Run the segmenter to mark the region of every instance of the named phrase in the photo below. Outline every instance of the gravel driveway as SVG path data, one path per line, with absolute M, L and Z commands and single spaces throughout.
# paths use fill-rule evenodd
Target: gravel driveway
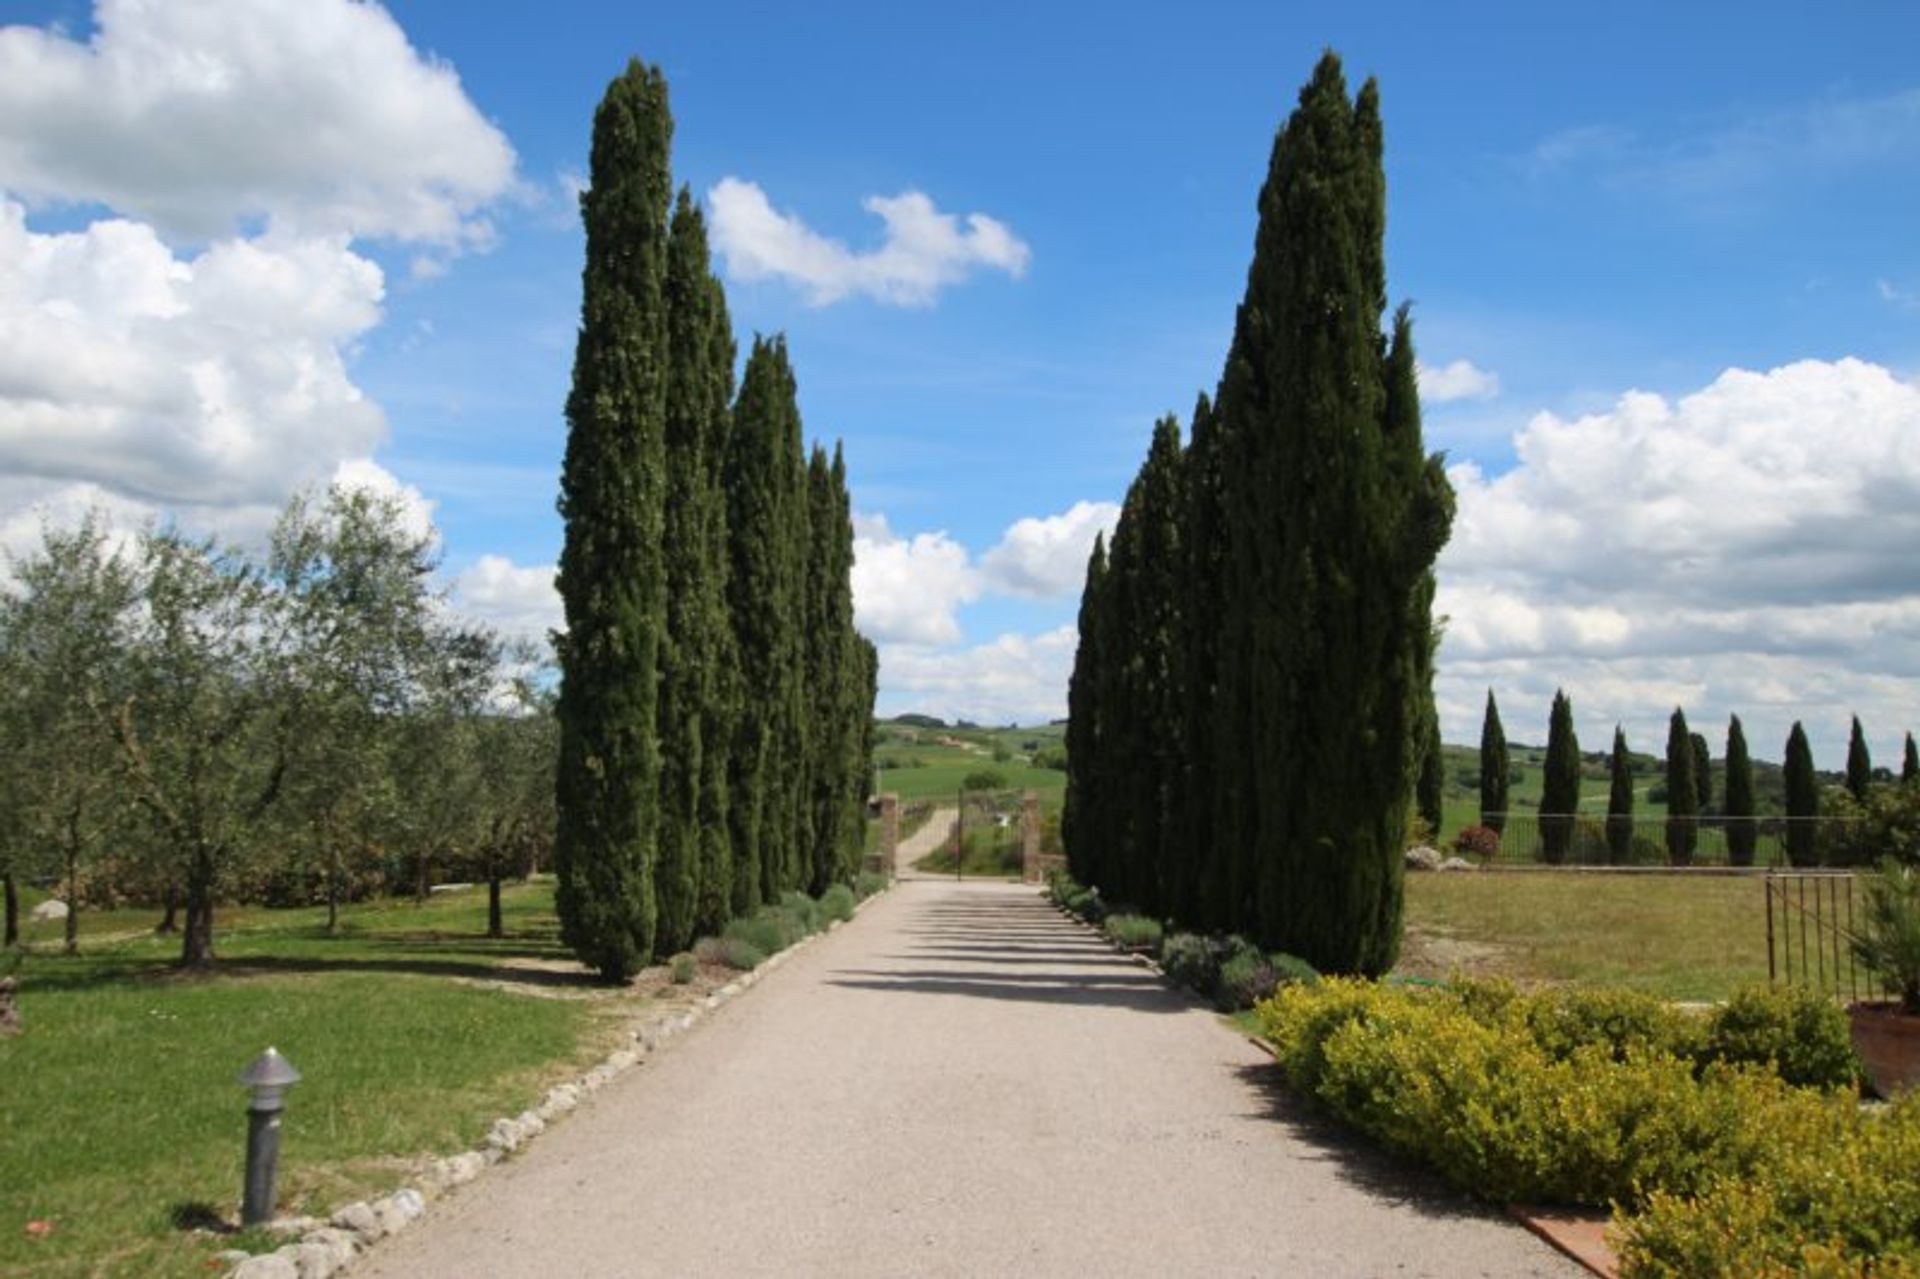
M 1585 1273 L 1515 1225 L 1360 1147 L 1277 1092 L 1271 1063 L 1234 1033 L 1015 884 L 922 880 L 900 884 L 849 925 L 812 945 L 686 1038 L 606 1089 L 523 1153 L 437 1205 L 421 1225 L 379 1246 L 352 1272 L 356 1279 L 509 1276 L 1256 1276 L 1577 1276 Z

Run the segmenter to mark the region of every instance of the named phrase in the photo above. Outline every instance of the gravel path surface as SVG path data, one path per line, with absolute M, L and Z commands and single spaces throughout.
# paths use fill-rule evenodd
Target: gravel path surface
M 935 809 L 920 828 L 900 842 L 895 854 L 895 874 L 902 878 L 920 878 L 925 873 L 914 869 L 916 863 L 936 850 L 952 833 L 958 814 L 957 807 L 941 807 Z
M 901 884 L 847 926 L 808 947 L 689 1036 L 604 1090 L 526 1151 L 434 1207 L 425 1222 L 374 1249 L 353 1277 L 874 1276 L 1577 1276 L 1585 1273 L 1515 1225 L 1352 1143 L 1275 1091 L 1272 1064 L 1237 1035 L 1016 884 L 923 880 Z

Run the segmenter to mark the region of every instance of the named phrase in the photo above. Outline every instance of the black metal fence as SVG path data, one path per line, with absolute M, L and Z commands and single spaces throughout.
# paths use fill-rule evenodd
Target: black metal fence
M 1874 976 L 1857 966 L 1852 944 L 1856 936 L 1855 874 L 1849 871 L 1784 871 L 1765 876 L 1769 977 L 1772 982 L 1806 987 L 1839 999 L 1858 1000 L 1865 993 L 1877 993 Z
M 1769 817 L 1750 819 L 1744 855 L 1741 835 L 1730 820 L 1718 817 L 1688 818 L 1640 817 L 1624 822 L 1595 815 L 1561 816 L 1532 812 L 1500 814 L 1498 827 L 1469 827 L 1453 836 L 1446 851 L 1483 864 L 1654 867 L 1692 866 L 1697 867 L 1751 866 L 1760 869 L 1854 864 L 1864 855 L 1856 846 L 1862 825 L 1850 819 Z

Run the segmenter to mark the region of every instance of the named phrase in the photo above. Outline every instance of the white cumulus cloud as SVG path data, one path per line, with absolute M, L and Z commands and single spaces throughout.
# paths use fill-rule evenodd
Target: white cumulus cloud
M 1030 248 L 1003 222 L 976 212 L 961 218 L 939 211 L 928 196 L 917 191 L 865 198 L 862 206 L 882 220 L 885 237 L 878 248 L 859 252 L 808 227 L 797 215 L 775 209 L 757 184 L 729 176 L 720 180 L 708 193 L 715 249 L 724 260 L 728 278 L 742 282 L 784 279 L 802 289 L 810 305 L 827 305 L 853 294 L 864 294 L 884 303 L 914 306 L 932 304 L 942 288 L 961 282 L 976 267 L 999 269 L 1016 278 L 1023 276 L 1030 258 Z
M 378 323 L 384 283 L 379 268 L 335 240 L 225 240 L 191 257 L 176 256 L 146 224 L 103 219 L 78 232 L 44 235 L 29 230 L 20 204 L 0 199 L 0 467 L 17 475 L 94 483 L 148 501 L 215 504 L 273 501 L 300 485 L 327 478 L 340 461 L 369 455 L 386 432 L 384 414 L 351 382 L 341 349 Z
M 1442 403 L 1461 400 L 1485 400 L 1497 397 L 1500 391 L 1500 382 L 1497 374 L 1481 369 L 1465 359 L 1458 359 L 1442 366 L 1417 365 L 1417 376 L 1422 399 L 1431 403 Z
M 965 547 L 943 532 L 921 533 L 907 539 L 894 534 L 883 516 L 856 515 L 852 588 L 858 628 L 877 644 L 938 645 L 956 643 L 961 635 L 956 609 L 978 598 L 982 586 Z
M 451 65 L 419 55 L 386 9 L 347 0 L 98 0 L 95 34 L 84 44 L 59 31 L 20 26 L 0 28 L 0 186 L 33 203 L 100 203 L 150 223 L 170 238 L 200 240 L 230 235 L 250 218 L 301 234 L 389 237 L 452 246 L 484 245 L 493 234 L 480 211 L 514 182 L 515 156 L 506 139 L 467 98 Z
M 881 715 L 918 711 L 950 719 L 964 718 L 983 723 L 1036 723 L 1064 716 L 1066 688 L 1077 646 L 1077 632 L 1071 624 L 1033 635 L 1005 633 L 982 645 L 932 651 L 915 646 L 880 646 Z
M 1572 420 L 1541 413 L 1516 436 L 1517 466 L 1494 476 L 1469 463 L 1451 468 L 1460 506 L 1453 539 L 1440 561 L 1437 611 L 1449 617 L 1438 682 L 1450 740 L 1476 741 L 1484 690 L 1539 701 L 1538 732 L 1507 719 L 1510 736 L 1544 738 L 1546 698 L 1565 684 L 1594 742 L 1619 719 L 1638 745 L 1657 746 L 1672 705 L 1683 704 L 1699 729 L 1741 713 L 1758 754 L 1774 757 L 1792 719 L 1805 719 L 1817 753 L 1832 762 L 1856 711 L 1887 754 L 1920 716 L 1920 504 L 1920 389 L 1876 365 L 1847 359 L 1799 362 L 1763 372 L 1730 369 L 1701 391 L 1675 399 L 1631 391 L 1608 411 Z
M 1104 533 L 1110 541 L 1121 510 L 1117 503 L 1082 501 L 1056 516 L 1022 518 L 1008 528 L 1000 541 L 981 557 L 981 570 L 994 590 L 1010 594 L 1046 599 L 1078 596 L 1084 583 L 1086 567 L 1096 535 Z
M 463 614 L 490 625 L 505 636 L 543 642 L 550 632 L 564 630 L 564 614 L 556 583 L 556 570 L 554 565 L 521 566 L 505 557 L 488 553 L 454 577 L 451 595 L 453 605 Z

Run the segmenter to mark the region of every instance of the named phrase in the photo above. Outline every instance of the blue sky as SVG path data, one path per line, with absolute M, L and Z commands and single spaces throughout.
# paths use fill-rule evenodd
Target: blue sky
M 1920 711 L 1920 572 L 1906 563 L 1920 509 L 1920 111 L 1920 12 L 1907 5 L 1614 5 L 1576 16 L 1545 5 L 1143 5 L 915 7 L 394 3 L 383 18 L 344 1 L 247 5 L 6 4 L 0 38 L 0 188 L 20 227 L 0 244 L 0 321 L 41 337 L 30 368 L 0 371 L 0 514 L 16 543 L 41 511 L 163 509 L 244 538 L 283 491 L 340 472 L 409 490 L 440 528 L 454 601 L 511 629 L 547 625 L 559 528 L 552 506 L 578 297 L 580 239 L 569 186 L 582 178 L 592 105 L 630 53 L 663 65 L 673 90 L 676 174 L 697 193 L 758 191 L 771 218 L 714 218 L 736 331 L 788 334 L 809 433 L 845 442 L 862 536 L 861 623 L 883 647 L 882 708 L 1020 721 L 1061 713 L 1079 565 L 1142 456 L 1152 422 L 1216 381 L 1251 249 L 1254 201 L 1273 134 L 1323 47 L 1381 82 L 1387 131 L 1390 293 L 1414 300 L 1430 443 L 1461 465 L 1462 529 L 1442 563 L 1441 702 L 1449 740 L 1473 740 L 1486 687 L 1500 693 L 1510 734 L 1542 737 L 1552 689 L 1566 684 L 1593 749 L 1617 720 L 1651 750 L 1676 702 L 1704 727 L 1741 712 L 1760 756 L 1799 717 L 1833 764 L 1854 711 L 1886 760 Z M 90 340 L 221 376 L 119 397 L 49 371 Z M 957 242 L 874 261 L 885 227 L 866 202 L 912 192 L 952 218 Z M 157 292 L 220 278 L 230 287 L 127 315 L 84 283 L 143 272 Z M 46 410 L 75 384 L 99 401 L 92 416 Z M 49 306 L 78 316 L 76 338 L 35 323 Z M 259 318 L 240 295 L 278 299 L 275 318 Z M 1000 241 L 966 240 L 975 213 Z

